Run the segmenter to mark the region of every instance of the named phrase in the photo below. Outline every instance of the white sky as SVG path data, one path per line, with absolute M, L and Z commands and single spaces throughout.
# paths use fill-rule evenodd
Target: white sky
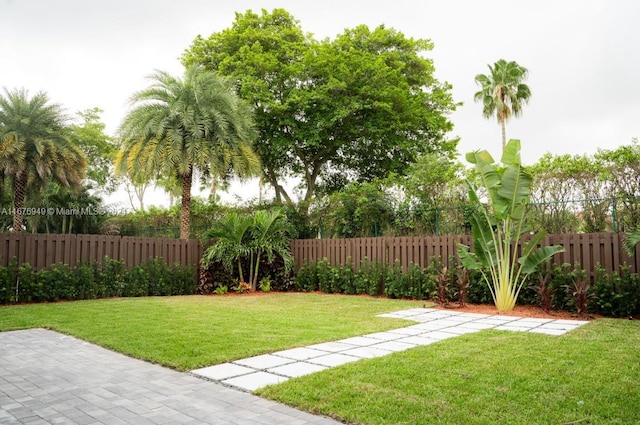
M 435 63 L 437 77 L 452 84 L 454 99 L 465 103 L 451 117 L 455 127 L 451 136 L 460 136 L 459 153 L 488 148 L 497 157 L 500 144 L 500 129 L 496 122 L 482 118 L 480 105 L 473 101 L 475 74 L 488 72 L 487 65 L 499 59 L 514 60 L 529 69 L 532 98 L 521 118 L 513 120 L 507 125 L 507 137 L 522 139 L 524 161 L 531 164 L 547 151 L 556 154 L 592 154 L 599 148 L 614 149 L 640 135 L 640 29 L 640 3 L 636 0 L 443 0 L 437 1 L 322 0 L 232 0 L 0 0 L 0 87 L 29 89 L 32 94 L 40 90 L 46 91 L 54 102 L 60 103 L 71 113 L 93 107 L 103 108 L 107 132 L 113 134 L 125 114 L 129 95 L 149 85 L 145 77 L 158 68 L 181 76 L 183 69 L 178 59 L 198 33 L 206 37 L 231 26 L 237 12 L 270 10 L 281 6 L 298 19 L 304 31 L 313 33 L 317 39 L 334 36 L 359 24 L 392 26 L 409 37 L 431 39 L 436 46 L 429 55 Z M 246 186 L 235 190 L 239 194 L 250 192 Z

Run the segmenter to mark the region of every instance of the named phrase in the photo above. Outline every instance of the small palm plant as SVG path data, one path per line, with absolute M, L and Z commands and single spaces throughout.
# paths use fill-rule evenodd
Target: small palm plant
M 203 253 L 202 264 L 207 266 L 214 261 L 221 261 L 228 270 L 232 269 L 235 262 L 237 267 L 240 283 L 247 283 L 255 292 L 258 282 L 260 261 L 265 257 L 269 261 L 273 261 L 276 256 L 282 257 L 286 270 L 289 270 L 294 262 L 290 252 L 290 243 L 293 233 L 293 229 L 288 222 L 286 216 L 282 210 L 277 209 L 269 211 L 258 211 L 252 217 L 233 212 L 227 215 L 216 223 L 210 230 L 205 233 L 205 238 L 216 242 Z M 248 280 L 246 280 L 242 264 L 243 260 L 249 262 L 249 271 Z

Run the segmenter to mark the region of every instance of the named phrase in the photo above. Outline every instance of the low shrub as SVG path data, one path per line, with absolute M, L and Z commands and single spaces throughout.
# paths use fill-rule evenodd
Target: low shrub
M 193 268 L 176 264 L 169 266 L 159 258 L 151 259 L 145 263 L 126 269 L 123 262 L 105 257 L 101 262 L 82 263 L 72 266 L 61 263 L 55 264 L 47 269 L 36 271 L 28 263 L 17 265 L 15 259 L 6 267 L 0 265 L 0 304 L 39 302 L 49 302 L 61 300 L 79 300 L 121 296 L 192 295 L 196 288 Z
M 345 266 L 332 266 L 325 257 L 316 263 L 303 265 L 293 276 L 293 288 L 299 291 L 320 291 L 329 293 L 366 294 L 374 296 L 384 295 L 390 298 L 402 298 L 437 301 L 444 304 L 453 302 L 479 304 L 493 304 L 491 292 L 479 271 L 468 271 L 450 259 L 451 266 L 445 271 L 439 259 L 434 260 L 429 267 L 422 269 L 417 264 L 410 264 L 405 271 L 397 260 L 392 267 L 377 261 L 362 260 L 359 268 L 354 268 L 350 258 Z M 628 267 L 621 267 L 620 272 L 608 275 L 603 268 L 598 268 L 595 282 L 591 282 L 586 273 L 578 264 L 553 265 L 541 271 L 541 275 L 531 274 L 519 295 L 517 303 L 521 305 L 537 305 L 545 310 L 559 310 L 572 311 L 582 315 L 588 313 L 614 317 L 640 316 L 640 280 L 637 273 L 631 273 Z M 437 286 L 439 272 L 441 282 L 450 284 Z

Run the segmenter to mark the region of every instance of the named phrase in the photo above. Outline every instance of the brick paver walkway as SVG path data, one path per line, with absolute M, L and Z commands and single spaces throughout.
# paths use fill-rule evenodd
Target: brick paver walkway
M 338 425 L 337 421 L 313 415 L 202 379 L 125 356 L 62 334 L 42 329 L 0 332 L 0 425 L 20 424 L 109 425 L 125 424 L 142 425 L 221 425 L 226 424 L 249 425 Z

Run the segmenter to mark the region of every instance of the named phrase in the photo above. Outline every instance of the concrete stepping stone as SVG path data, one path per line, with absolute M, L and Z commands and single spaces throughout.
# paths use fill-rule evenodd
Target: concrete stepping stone
M 266 386 L 281 383 L 289 379 L 289 378 L 261 371 L 256 371 L 253 373 L 244 375 L 220 381 L 223 383 L 247 391 L 253 391 Z
M 293 363 L 269 369 L 268 371 L 275 374 L 282 375 L 292 378 L 306 375 L 324 370 L 329 367 L 305 362 L 296 362 Z
M 418 324 L 397 329 L 291 349 L 235 361 L 192 371 L 194 375 L 218 381 L 224 384 L 250 392 L 268 385 L 283 382 L 290 378 L 302 376 L 360 360 L 379 357 L 417 347 L 427 345 L 466 334 L 488 329 L 492 329 L 516 332 L 527 332 L 558 336 L 590 322 L 584 321 L 563 320 L 469 313 L 453 311 L 423 308 L 417 308 L 382 314 L 378 317 L 399 318 L 418 322 Z
M 191 373 L 214 380 L 221 380 L 246 374 L 255 372 L 255 369 L 230 363 L 220 364 L 191 371 Z
M 314 358 L 308 361 L 314 364 L 329 367 L 333 367 L 356 361 L 362 359 L 357 357 L 340 353 L 334 353 L 323 356 Z
M 280 366 L 286 364 L 291 363 L 295 360 L 275 355 L 268 354 L 239 360 L 232 363 L 257 369 L 267 369 L 273 367 Z

